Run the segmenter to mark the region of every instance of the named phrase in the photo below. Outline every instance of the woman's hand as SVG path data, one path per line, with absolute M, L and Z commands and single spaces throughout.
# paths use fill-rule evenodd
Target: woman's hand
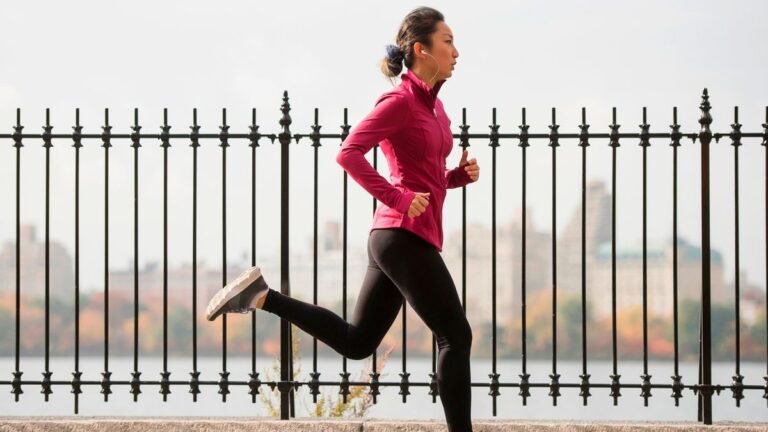
M 472 182 L 478 181 L 479 175 L 479 166 L 475 158 L 467 160 L 468 151 L 465 149 L 463 152 L 462 157 L 459 164 L 459 168 L 463 168 L 466 172 Z
M 416 217 L 422 214 L 426 209 L 429 204 L 429 199 L 430 193 L 422 193 L 416 192 L 414 197 L 408 210 L 408 216 L 412 218 Z

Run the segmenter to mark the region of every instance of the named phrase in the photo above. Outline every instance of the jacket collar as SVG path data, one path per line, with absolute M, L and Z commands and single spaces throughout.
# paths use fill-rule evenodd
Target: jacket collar
M 427 83 L 422 80 L 409 68 L 406 73 L 401 75 L 402 81 L 410 83 L 411 87 L 418 89 L 418 91 L 428 104 L 430 108 L 434 108 L 435 100 L 440 89 L 446 80 L 440 80 L 431 88 Z

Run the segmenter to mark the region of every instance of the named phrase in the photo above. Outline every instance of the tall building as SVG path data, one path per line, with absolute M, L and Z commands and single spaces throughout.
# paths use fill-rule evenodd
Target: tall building
M 593 181 L 588 184 L 586 198 L 585 231 L 585 243 L 581 239 L 582 206 L 578 205 L 558 242 L 558 287 L 568 293 L 581 293 L 582 242 L 585 246 L 586 280 L 587 297 L 591 302 L 594 316 L 610 315 L 612 308 L 612 274 L 611 229 L 612 225 L 611 208 L 611 196 L 602 181 Z M 673 294 L 674 288 L 673 265 L 673 245 L 671 241 L 647 246 L 646 255 L 646 271 L 647 301 L 649 313 L 667 317 L 673 315 Z M 643 262 L 642 249 L 635 247 L 620 247 L 616 252 L 616 272 L 617 308 L 642 305 L 642 280 Z M 701 249 L 678 237 L 678 301 L 700 299 L 701 283 Z M 722 254 L 715 250 L 711 250 L 711 282 L 712 302 L 721 303 L 729 300 L 724 278 Z
M 582 241 L 582 205 L 578 205 L 562 233 L 558 236 L 557 245 L 557 288 L 566 293 L 579 293 L 581 289 L 582 267 L 582 243 L 584 243 L 587 281 L 587 287 L 591 286 L 590 278 L 591 278 L 590 270 L 595 263 L 594 257 L 600 245 L 611 241 L 611 194 L 606 191 L 603 181 L 592 181 L 587 184 L 586 197 L 586 211 L 584 216 L 585 236 L 585 242 Z
M 45 242 L 38 239 L 35 225 L 20 225 L 20 240 L 19 244 L 20 254 L 20 289 L 22 297 L 31 298 L 44 298 L 45 292 Z M 73 261 L 66 249 L 59 242 L 49 241 L 49 297 L 64 300 L 74 300 L 74 270 Z M 16 293 L 16 246 L 15 242 L 5 242 L 0 252 L 0 294 Z

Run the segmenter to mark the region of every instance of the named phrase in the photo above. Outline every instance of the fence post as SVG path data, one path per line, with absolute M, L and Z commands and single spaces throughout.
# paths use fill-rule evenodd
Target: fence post
M 290 297 L 289 268 L 289 146 L 291 138 L 290 126 L 291 120 L 289 115 L 290 107 L 288 93 L 284 91 L 281 109 L 283 116 L 279 122 L 282 128 L 278 138 L 281 145 L 281 263 L 281 293 Z M 290 382 L 292 378 L 291 325 L 289 321 L 282 319 L 280 329 L 281 337 L 281 382 L 279 386 L 281 402 L 280 407 L 281 421 L 289 418 L 292 386 Z
M 712 399 L 713 389 L 711 385 L 711 325 L 710 290 L 711 286 L 710 269 L 710 216 L 709 193 L 709 145 L 712 139 L 712 133 L 710 129 L 712 118 L 709 112 L 711 108 L 707 89 L 705 88 L 702 95 L 700 123 L 701 129 L 698 135 L 701 146 L 701 208 L 702 250 L 702 268 L 700 340 L 699 420 L 708 425 L 712 425 Z

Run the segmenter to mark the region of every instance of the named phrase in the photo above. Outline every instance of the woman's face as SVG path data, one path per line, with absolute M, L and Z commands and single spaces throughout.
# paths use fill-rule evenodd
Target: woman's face
M 431 76 L 437 71 L 437 66 L 439 66 L 439 72 L 435 78 L 435 82 L 449 78 L 451 76 L 459 54 L 453 41 L 453 35 L 449 26 L 441 21 L 437 23 L 436 31 L 429 35 L 433 46 L 427 47 L 418 43 L 417 54 L 422 61 L 424 70 Z M 422 49 L 429 53 L 432 57 L 420 52 Z

